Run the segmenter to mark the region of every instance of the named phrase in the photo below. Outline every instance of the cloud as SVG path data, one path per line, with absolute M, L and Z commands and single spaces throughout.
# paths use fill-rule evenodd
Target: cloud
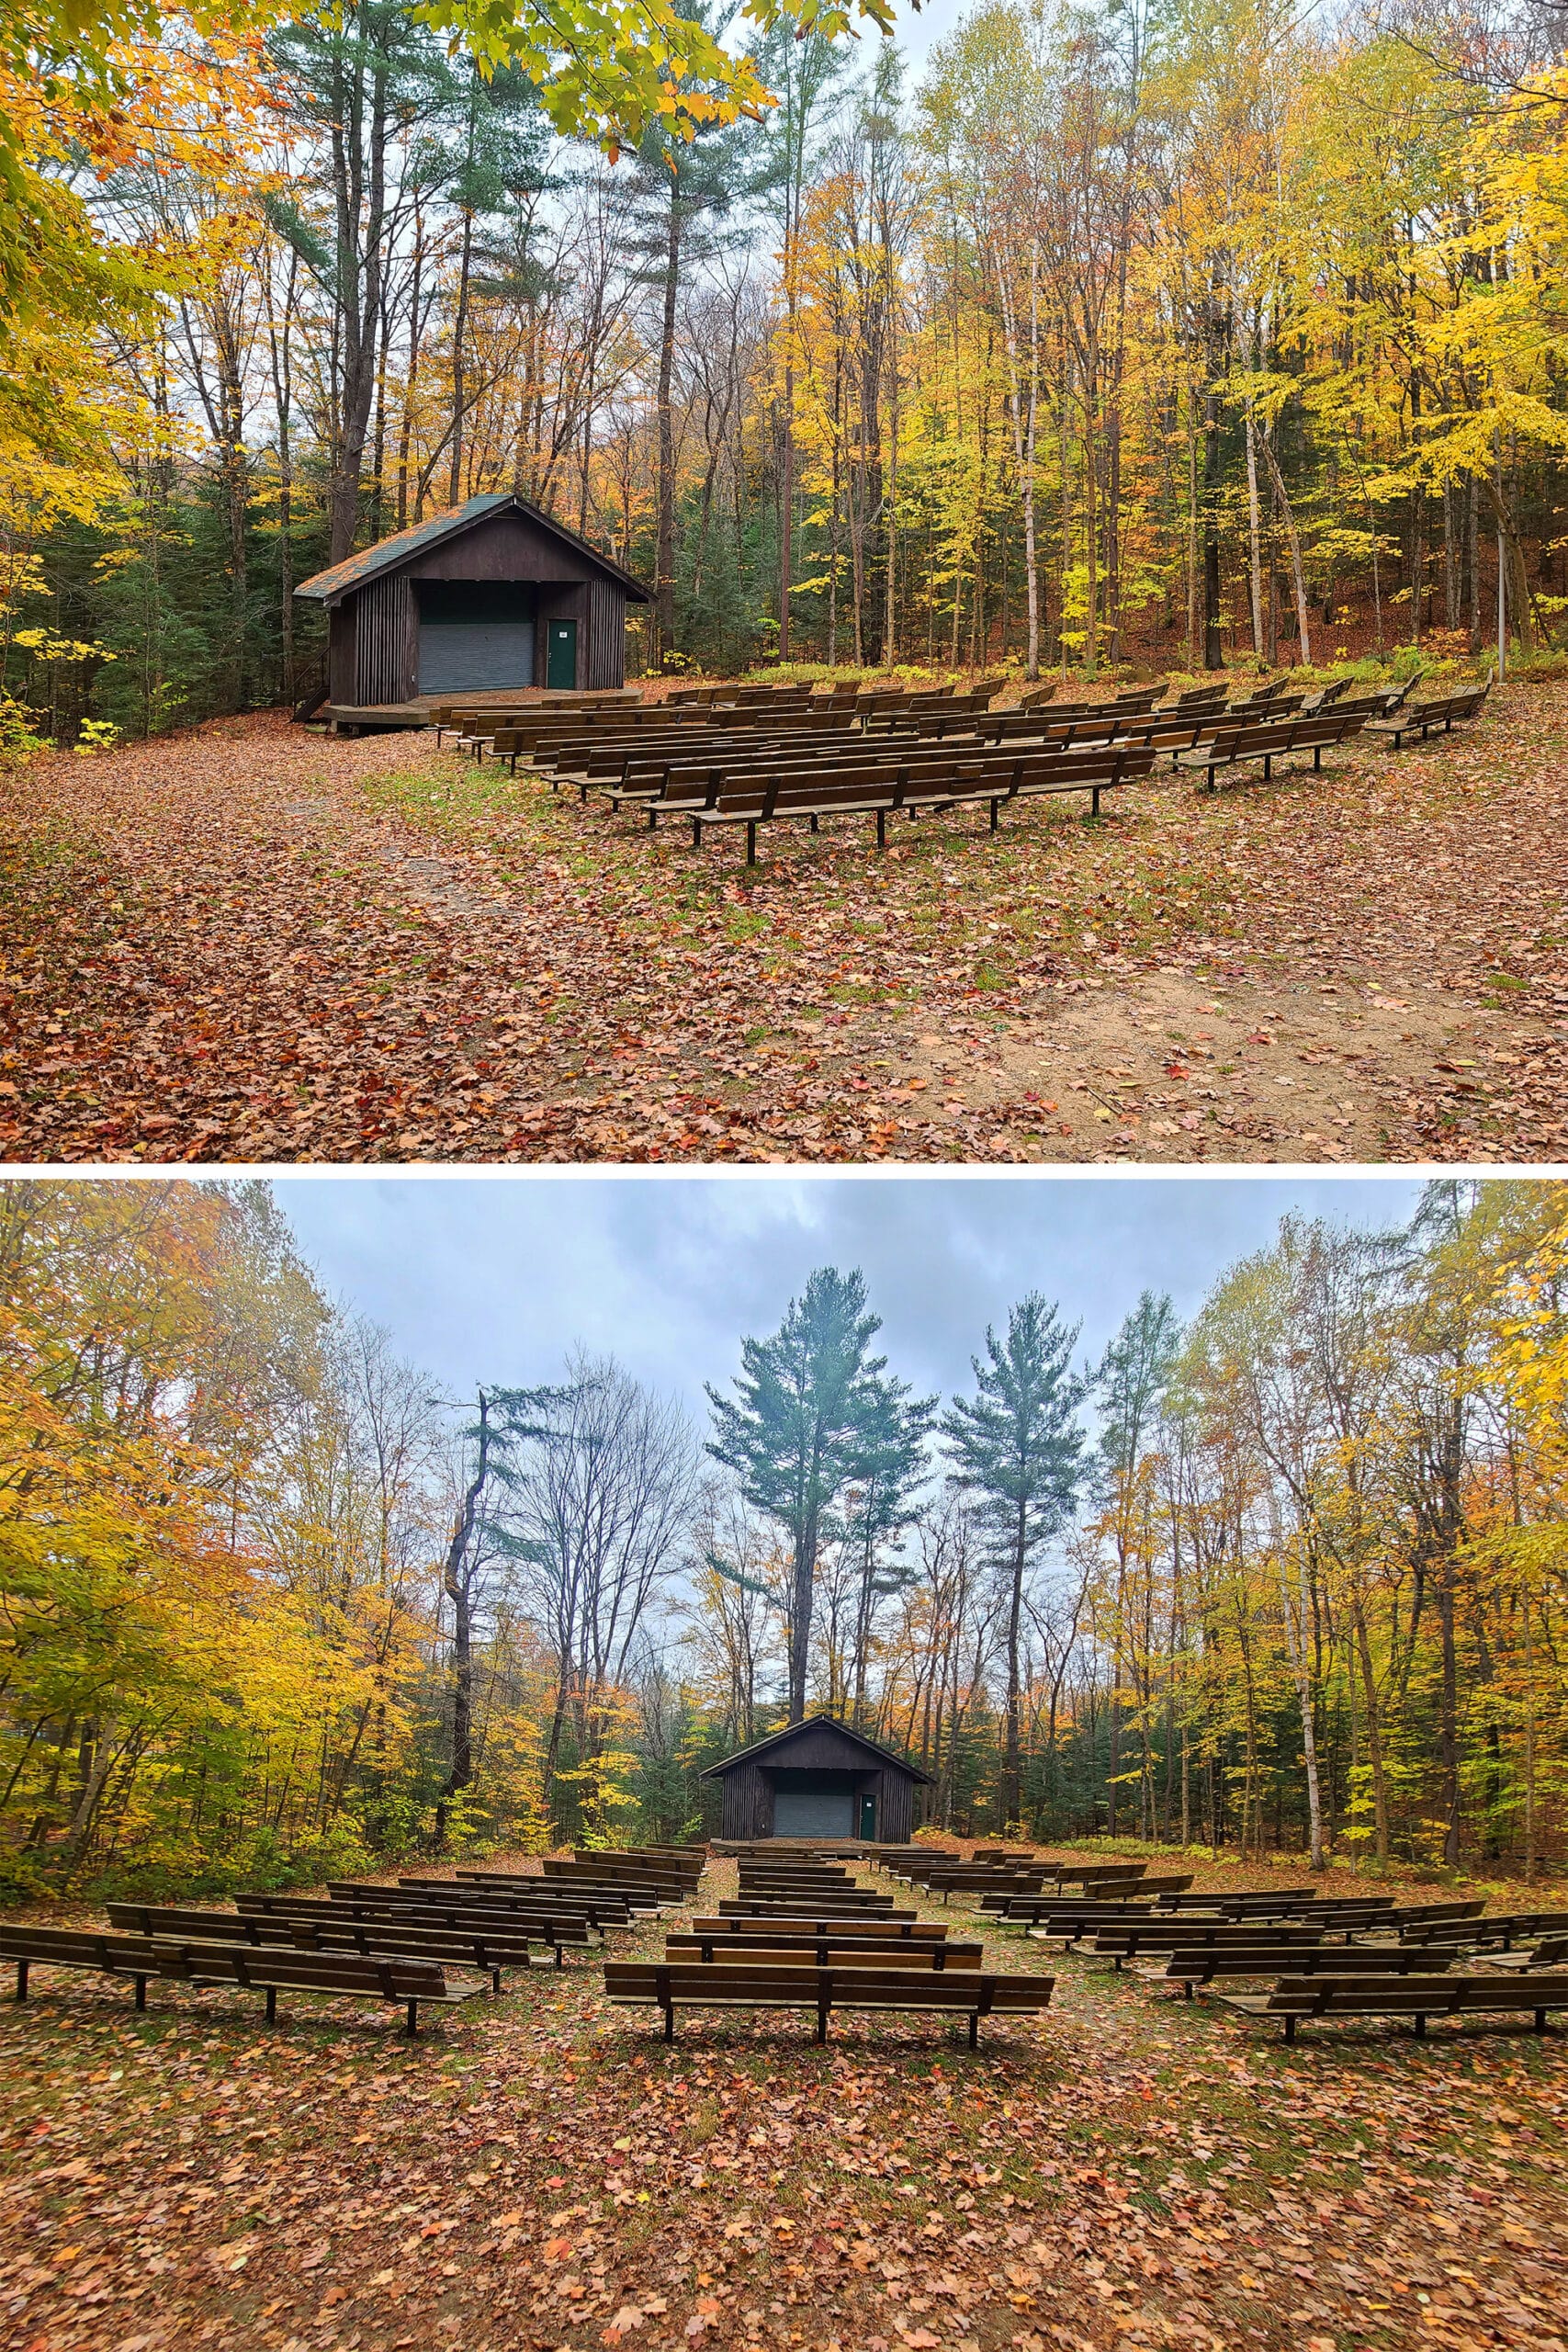
M 727 1383 L 738 1367 L 741 1334 L 771 1331 L 816 1264 L 863 1268 L 894 1370 L 925 1390 L 964 1386 L 987 1322 L 1002 1322 L 1010 1302 L 1038 1288 L 1083 1326 L 1082 1349 L 1096 1357 L 1144 1288 L 1170 1291 L 1181 1314 L 1191 1315 L 1214 1278 L 1239 1256 L 1267 1245 L 1287 1210 L 1380 1226 L 1405 1221 L 1421 1189 L 1412 1178 L 884 1176 L 515 1174 L 421 1175 L 282 1178 L 275 1190 L 308 1258 L 333 1295 L 390 1329 L 399 1348 L 457 1397 L 485 1379 L 522 1385 L 554 1375 L 572 1343 L 616 1354 L 637 1377 L 701 1408 L 703 1382 Z

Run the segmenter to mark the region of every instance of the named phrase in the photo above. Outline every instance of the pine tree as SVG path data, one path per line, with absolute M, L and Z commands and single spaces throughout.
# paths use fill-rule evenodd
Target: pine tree
M 1010 1309 L 1004 1341 L 987 1328 L 985 1360 L 972 1358 L 977 1394 L 971 1399 L 954 1398 L 941 1425 L 953 1453 L 953 1482 L 979 1498 L 983 1521 L 1008 1579 L 1007 1687 L 999 1798 L 1000 1826 L 1007 1832 L 1018 1823 L 1021 1799 L 1020 1649 L 1024 1588 L 1028 1568 L 1041 1544 L 1063 1524 L 1072 1508 L 1082 1474 L 1084 1433 L 1074 1417 L 1089 1383 L 1070 1371 L 1070 1361 L 1080 1326 L 1067 1329 L 1059 1321 L 1056 1307 L 1033 1292 Z
M 832 1507 L 852 1483 L 867 1475 L 909 1407 L 904 1385 L 885 1380 L 886 1359 L 867 1353 L 881 1321 L 868 1311 L 863 1274 L 825 1268 L 813 1271 L 799 1299 L 791 1302 L 778 1331 L 767 1340 L 742 1339 L 742 1371 L 730 1399 L 706 1389 L 715 1422 L 707 1452 L 739 1476 L 747 1501 L 783 1528 L 791 1547 L 789 1649 L 789 1720 L 804 1718 L 816 1565 Z

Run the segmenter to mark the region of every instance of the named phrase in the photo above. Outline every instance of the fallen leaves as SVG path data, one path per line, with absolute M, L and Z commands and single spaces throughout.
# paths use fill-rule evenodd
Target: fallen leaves
M 0 786 L 0 1152 L 43 1159 L 595 1159 L 1561 1158 L 1568 1148 L 1568 1079 L 1553 1023 L 1568 1026 L 1568 973 L 1556 943 L 1568 888 L 1568 777 L 1555 744 L 1568 690 L 1509 688 L 1476 732 L 1394 756 L 1369 746 L 1325 771 L 1202 797 L 1163 782 L 1096 829 L 1065 808 L 1014 811 L 995 839 L 959 821 L 921 824 L 881 859 L 853 826 L 770 836 L 764 865 L 748 876 L 728 840 L 703 854 L 493 767 L 475 775 L 412 737 L 330 743 L 268 718 L 226 723 L 86 762 L 43 759 Z
M 1552 2352 L 1568 2332 L 1568 2285 L 1560 2260 L 1568 2201 L 1557 2158 L 1568 2098 L 1562 2041 L 1497 2034 L 1329 2033 L 1288 2053 L 1203 2004 L 1168 2004 L 1144 1984 L 1009 1939 L 1007 1965 L 1051 1969 L 1058 1994 L 1039 2025 L 992 2027 L 977 2056 L 928 2027 L 867 2019 L 820 2052 L 794 2024 L 694 2019 L 671 2049 L 604 2007 L 593 1968 L 536 1973 L 411 2048 L 356 2012 L 310 2011 L 268 2034 L 223 1994 L 173 1987 L 139 2018 L 99 1988 L 44 1979 L 26 2010 L 0 2010 L 0 2302 L 8 2339 L 58 2352 L 166 2352 L 206 2340 L 242 2351 L 371 2352 L 534 2352 L 629 2343 L 639 2352 L 1110 2352 L 1110 2346 L 1441 2347 L 1448 2352 Z M 605 2186 L 610 2158 L 655 2193 L 643 2206 Z M 1256 1883 L 1260 1868 L 1220 1864 L 1201 1883 Z M 655 1949 L 663 1921 L 638 1928 L 632 1948 Z

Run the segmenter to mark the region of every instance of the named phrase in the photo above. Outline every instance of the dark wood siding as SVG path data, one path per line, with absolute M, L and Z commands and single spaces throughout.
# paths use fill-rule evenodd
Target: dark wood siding
M 912 1837 L 915 1826 L 917 1784 L 909 1775 L 887 1770 L 883 1773 L 880 1785 L 876 1836 L 880 1843 L 904 1843 Z
M 611 581 L 592 578 L 588 584 L 585 645 L 580 649 L 580 684 L 586 689 L 617 688 L 625 684 L 625 642 L 626 600 L 624 592 Z
M 902 1842 L 914 1833 L 919 1783 L 914 1774 L 893 1762 L 884 1762 L 829 1724 L 808 1724 L 773 1746 L 760 1759 L 741 1758 L 722 1771 L 723 1806 L 721 1838 L 739 1840 L 771 1838 L 774 1833 L 774 1772 L 842 1772 L 856 1792 L 856 1825 L 860 1794 L 872 1792 L 877 1798 L 876 1838 L 881 1842 Z
M 593 569 L 589 560 L 569 545 L 516 513 L 504 513 L 477 523 L 428 552 L 416 554 L 407 564 L 408 576 L 417 580 L 527 581 L 573 582 L 587 580 Z
M 331 612 L 329 621 L 328 681 L 330 700 L 343 706 L 353 706 L 358 701 L 355 659 L 357 598 L 351 597 Z
M 722 1783 L 724 1795 L 722 1836 L 728 1839 L 749 1839 L 771 1837 L 773 1833 L 773 1788 L 758 1765 L 742 1762 L 724 1775 Z
M 407 574 L 392 573 L 368 582 L 354 600 L 357 606 L 357 641 L 354 701 L 364 707 L 405 700 L 417 687 L 417 621 L 412 587 Z

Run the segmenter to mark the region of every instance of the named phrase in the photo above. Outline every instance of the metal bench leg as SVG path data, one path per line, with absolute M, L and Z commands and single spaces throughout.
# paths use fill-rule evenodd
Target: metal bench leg
M 502 1972 L 500 1967 L 494 1967 L 491 1970 L 492 1993 L 498 1996 L 502 1991 Z
M 134 1980 L 135 1995 L 134 2007 L 139 2011 L 144 2011 L 146 2004 L 146 1976 L 139 1973 Z
M 756 824 L 754 820 L 747 820 L 747 842 L 746 862 L 750 866 L 756 864 Z
M 828 2038 L 828 2022 L 829 2011 L 829 2004 L 824 2001 L 818 2004 L 815 2041 L 819 2045 L 825 2045 Z
M 555 1949 L 555 1965 L 558 1970 L 564 1969 L 564 1948 L 558 1944 Z
M 701 847 L 702 831 L 700 820 L 694 818 L 692 823 L 693 847 Z
M 968 2020 L 968 2046 L 971 2052 L 977 2051 L 978 2021 L 978 2012 L 971 2012 Z
M 657 811 L 650 808 L 649 811 L 648 823 L 648 829 L 651 831 L 655 831 L 657 826 Z
M 672 2002 L 665 2005 L 664 2017 L 663 2039 L 666 2043 L 672 2043 L 674 2037 L 674 2009 Z
M 999 802 L 993 797 L 989 805 L 989 829 L 993 833 L 998 831 L 999 819 Z
M 25 2002 L 28 1996 L 28 1962 L 22 1960 L 17 1962 L 17 1986 L 15 1997 L 17 2002 Z
M 1100 818 L 1100 788 L 1096 786 L 1091 789 L 1091 820 Z
M 876 824 L 877 844 L 879 850 L 885 849 L 886 844 L 886 811 L 878 810 L 876 814 Z
M 1422 2014 L 1416 2016 L 1414 2021 L 1414 2031 L 1416 2038 L 1426 2038 L 1427 2019 L 1426 2015 Z
M 1547 2011 L 1543 2009 L 1539 2009 L 1534 2012 L 1534 2030 L 1540 2033 L 1545 2033 L 1547 2030 Z
M 265 2022 L 270 2025 L 276 2023 L 276 2003 L 277 1994 L 276 1986 L 266 1987 L 265 1996 Z
M 1264 781 L 1271 781 L 1271 755 L 1265 754 L 1263 764 Z
M 809 817 L 809 830 L 814 834 L 819 832 L 819 820 L 818 815 L 814 813 Z
M 1287 2044 L 1294 2044 L 1296 2038 L 1297 2019 L 1293 2017 L 1287 2017 L 1284 2021 L 1283 2030 L 1283 2038 Z

